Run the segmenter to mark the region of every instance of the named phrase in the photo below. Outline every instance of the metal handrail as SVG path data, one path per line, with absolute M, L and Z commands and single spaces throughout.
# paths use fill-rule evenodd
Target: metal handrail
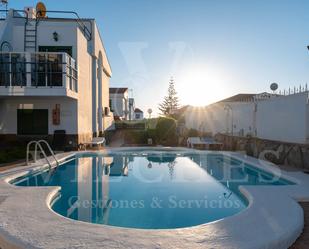
M 57 165 L 58 168 L 59 164 L 58 160 L 57 160 L 55 155 L 53 151 L 50 146 L 46 140 L 40 140 L 39 142 L 38 140 L 38 145 L 40 145 L 42 143 L 46 145 L 48 149 L 51 154 L 51 155 L 55 161 Z
M 39 21 L 49 20 L 45 17 L 41 17 L 39 16 L 43 13 L 47 14 L 48 13 L 54 13 L 67 14 L 71 14 L 76 16 L 76 18 L 70 18 L 74 20 L 75 20 L 80 27 L 89 42 L 92 38 L 92 23 L 90 20 L 86 20 L 86 21 L 81 18 L 80 17 L 77 12 L 71 11 L 38 11 L 36 14 L 36 19 Z M 85 22 L 88 22 L 90 25 L 90 31 L 89 29 L 86 25 Z
M 27 155 L 26 164 L 29 165 L 29 156 L 30 152 L 29 149 L 32 144 L 33 144 L 37 145 L 35 147 L 35 155 L 33 159 L 35 163 L 37 159 L 37 147 L 38 145 L 40 149 L 43 154 L 43 155 L 50 167 L 52 166 L 49 160 L 48 159 L 46 154 L 42 147 L 38 142 L 39 141 L 32 141 L 28 143 L 27 148 Z
M 28 143 L 27 148 L 26 164 L 29 165 L 29 156 L 30 152 L 29 150 L 31 145 L 34 144 L 35 144 L 34 158 L 33 158 L 35 163 L 37 159 L 37 149 L 39 148 L 41 151 L 50 168 L 52 167 L 52 163 L 49 160 L 43 148 L 42 147 L 41 143 L 45 144 L 49 150 L 56 163 L 57 167 L 59 166 L 59 163 L 55 156 L 55 155 L 48 143 L 44 140 L 41 140 L 37 141 L 32 141 Z
M 89 42 L 92 38 L 92 22 L 89 20 L 84 20 L 76 13 L 78 12 L 70 11 L 40 11 L 36 13 L 36 17 L 37 21 L 42 21 L 47 20 L 49 19 L 45 17 L 43 18 L 39 16 L 39 15 L 43 13 L 54 13 L 67 14 L 71 14 L 75 16 L 77 18 L 71 18 L 69 19 L 75 20 L 80 27 Z M 13 10 L 13 17 L 16 18 L 25 18 L 27 23 L 29 18 L 26 11 L 24 10 Z M 6 14 L 10 11 L 8 10 L 0 10 L 0 13 L 6 13 Z M 90 30 L 86 25 L 85 22 L 88 22 L 90 26 Z M 24 14 L 24 16 L 20 15 L 16 15 L 20 12 Z

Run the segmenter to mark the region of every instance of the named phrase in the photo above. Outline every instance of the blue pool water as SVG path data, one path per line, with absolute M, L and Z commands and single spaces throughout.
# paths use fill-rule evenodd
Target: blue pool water
M 15 180 L 14 184 L 18 186 L 60 186 L 61 190 L 57 199 L 53 202 L 52 209 L 59 214 L 72 219 L 88 222 L 123 227 L 149 229 L 160 229 L 189 227 L 221 219 L 238 213 L 247 207 L 247 201 L 237 188 L 241 185 L 280 185 L 293 184 L 283 179 L 278 178 L 269 173 L 261 171 L 241 161 L 219 154 L 212 154 L 186 153 L 178 154 L 170 152 L 152 153 L 143 154 L 136 151 L 125 151 L 127 152 L 104 155 L 95 155 L 87 154 L 75 157 L 62 165 L 56 170 L 45 170 Z

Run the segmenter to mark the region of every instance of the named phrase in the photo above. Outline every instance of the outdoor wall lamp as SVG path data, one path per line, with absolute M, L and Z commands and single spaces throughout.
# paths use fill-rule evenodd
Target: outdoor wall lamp
M 53 33 L 53 38 L 55 42 L 58 42 L 59 38 L 59 34 L 56 32 Z

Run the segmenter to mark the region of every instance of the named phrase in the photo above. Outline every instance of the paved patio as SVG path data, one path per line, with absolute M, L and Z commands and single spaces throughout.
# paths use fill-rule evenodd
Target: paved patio
M 308 249 L 309 247 L 309 202 L 302 202 L 300 204 L 304 210 L 304 216 L 305 214 L 304 220 L 305 218 L 305 223 L 304 230 L 302 234 L 295 243 L 290 249 Z
M 13 163 L 5 164 L 1 164 L 0 167 L 0 172 L 7 171 L 5 170 L 13 169 L 13 168 L 25 165 L 25 161 L 22 161 Z

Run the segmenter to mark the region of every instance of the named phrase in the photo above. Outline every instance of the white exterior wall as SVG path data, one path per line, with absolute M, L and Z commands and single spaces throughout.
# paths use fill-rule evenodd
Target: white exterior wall
M 72 57 L 76 60 L 77 48 L 78 44 L 77 39 L 77 31 L 80 31 L 77 26 L 76 22 L 70 22 L 62 21 L 64 22 L 52 21 L 42 21 L 38 23 L 37 39 L 37 43 L 38 47 L 41 46 L 72 46 Z M 14 29 L 12 30 L 13 38 L 11 43 L 13 47 L 16 52 L 24 52 L 24 25 L 19 26 L 14 26 Z M 56 42 L 53 38 L 54 31 L 58 33 L 59 40 Z
M 233 132 L 234 135 L 243 134 L 245 135 L 253 131 L 253 115 L 254 105 L 253 103 L 237 102 L 231 103 L 220 103 L 214 104 L 204 108 L 190 108 L 185 114 L 186 125 L 190 130 L 190 128 L 199 130 L 204 132 L 208 132 L 213 134 L 229 132 L 230 134 L 232 131 L 232 115 L 233 117 L 233 125 L 234 123 Z M 225 106 L 228 104 L 231 107 L 233 111 L 229 111 L 225 110 Z
M 245 136 L 249 134 L 257 137 L 263 139 L 278 141 L 304 144 L 309 142 L 309 120 L 308 93 L 300 93 L 292 95 L 279 97 L 274 97 L 266 100 L 262 100 L 255 102 L 240 102 L 218 103 L 202 108 L 189 108 L 185 113 L 186 127 L 206 132 L 210 132 L 214 135 L 218 133 L 231 133 L 232 121 L 231 112 L 224 110 L 224 106 L 228 104 L 233 110 L 233 122 L 234 126 L 233 133 L 236 136 Z
M 78 29 L 77 36 L 78 45 L 77 52 L 78 74 L 78 109 L 77 107 L 78 113 L 78 134 L 84 134 L 90 136 L 92 135 L 92 78 L 91 69 L 92 63 L 92 59 L 90 55 L 87 51 L 87 41 L 83 34 Z
M 92 46 L 93 48 L 93 52 L 92 57 L 97 61 L 91 65 L 96 64 L 97 69 L 92 68 L 92 71 L 96 73 L 96 80 L 97 84 L 96 89 L 96 99 L 101 95 L 102 99 L 101 98 L 102 109 L 101 118 L 98 111 L 96 119 L 102 118 L 102 126 L 103 130 L 113 129 L 114 118 L 112 113 L 106 116 L 103 112 L 106 107 L 109 108 L 109 104 L 110 94 L 109 95 L 110 80 L 112 73 L 111 69 L 103 42 L 101 35 L 95 22 L 93 22 L 93 42 Z M 101 85 L 102 86 L 98 87 L 99 82 L 98 78 L 99 74 L 98 70 L 103 70 L 99 73 L 102 75 L 102 80 Z M 99 109 L 98 105 L 100 101 L 96 100 L 98 110 Z M 97 119 L 97 127 L 100 125 Z M 101 94 L 97 92 L 101 89 Z M 101 68 L 98 67 L 101 66 Z
M 113 110 L 114 116 L 116 116 L 120 117 L 124 119 L 128 119 L 128 100 L 128 91 L 127 91 L 123 94 L 119 93 L 115 94 L 110 94 L 110 98 L 112 102 L 112 107 L 111 109 Z
M 102 98 L 103 111 L 105 107 L 108 107 L 109 109 L 109 90 L 110 86 L 109 82 L 110 78 L 104 73 L 103 74 L 103 79 L 102 94 L 103 100 Z M 106 130 L 114 129 L 114 117 L 112 112 L 110 112 L 108 116 L 104 116 L 103 121 L 103 129 Z
M 93 24 L 93 34 L 95 38 L 94 41 L 94 46 L 95 55 L 98 57 L 99 52 L 101 51 L 103 59 L 103 67 L 106 72 L 110 78 L 112 75 L 112 71 L 110 66 L 105 48 L 103 42 L 101 35 L 95 22 Z
M 72 56 L 76 61 L 78 68 L 78 92 L 74 95 L 75 101 L 70 97 L 65 98 L 58 96 L 53 98 L 57 103 L 66 106 L 67 102 L 75 103 L 71 110 L 75 117 L 68 122 L 61 120 L 61 129 L 67 130 L 67 134 L 78 134 L 81 140 L 89 140 L 93 134 L 99 134 L 99 120 L 101 117 L 103 130 L 110 129 L 113 125 L 113 114 L 106 116 L 101 115 L 105 107 L 109 107 L 109 81 L 112 74 L 104 46 L 98 29 L 94 20 L 91 21 L 93 25 L 92 34 L 92 40 L 88 42 L 75 21 L 45 19 L 47 21 L 40 21 L 38 25 L 37 40 L 37 46 L 68 46 L 72 47 Z M 50 106 L 50 98 L 30 97 L 21 97 L 10 96 L 9 103 L 13 104 L 8 108 L 3 106 L 4 99 L 0 99 L 0 115 L 0 134 L 16 134 L 17 130 L 14 127 L 18 125 L 15 119 L 6 117 L 8 114 L 16 112 L 17 104 L 25 100 L 30 103 L 40 100 L 35 108 L 43 108 L 44 106 L 54 108 L 54 106 Z M 24 19 L 12 18 L 8 22 L 4 21 L 0 22 L 0 28 L 1 40 L 9 41 L 15 52 L 24 52 Z M 101 84 L 99 87 L 98 70 L 102 70 L 102 77 Z M 59 41 L 54 41 L 53 36 L 54 31 L 58 33 Z M 50 134 L 53 134 L 54 129 L 50 125 Z M 98 105 L 99 102 L 103 104 L 100 109 Z M 99 96 L 98 88 L 102 91 Z M 54 90 L 50 93 L 58 94 Z M 101 95 L 101 101 L 97 100 Z M 101 68 L 99 68 L 98 64 L 101 64 Z M 99 109 L 101 110 L 101 114 L 99 113 Z
M 289 96 L 273 98 L 267 101 L 262 101 L 258 103 L 257 110 L 257 136 L 260 138 L 273 140 L 286 142 L 301 143 L 308 143 L 308 93 L 299 93 L 301 94 L 289 95 Z
M 20 97 L 18 98 L 12 98 L 0 99 L 0 134 L 17 134 L 17 109 L 48 109 L 48 131 L 49 135 L 53 135 L 55 130 L 66 130 L 66 134 L 77 134 L 77 104 L 76 100 L 71 99 L 63 97 L 64 98 L 54 97 L 47 97 L 42 98 L 38 97 L 33 98 L 25 97 Z M 52 111 L 55 107 L 56 104 L 60 104 L 60 125 L 53 125 L 52 118 Z

